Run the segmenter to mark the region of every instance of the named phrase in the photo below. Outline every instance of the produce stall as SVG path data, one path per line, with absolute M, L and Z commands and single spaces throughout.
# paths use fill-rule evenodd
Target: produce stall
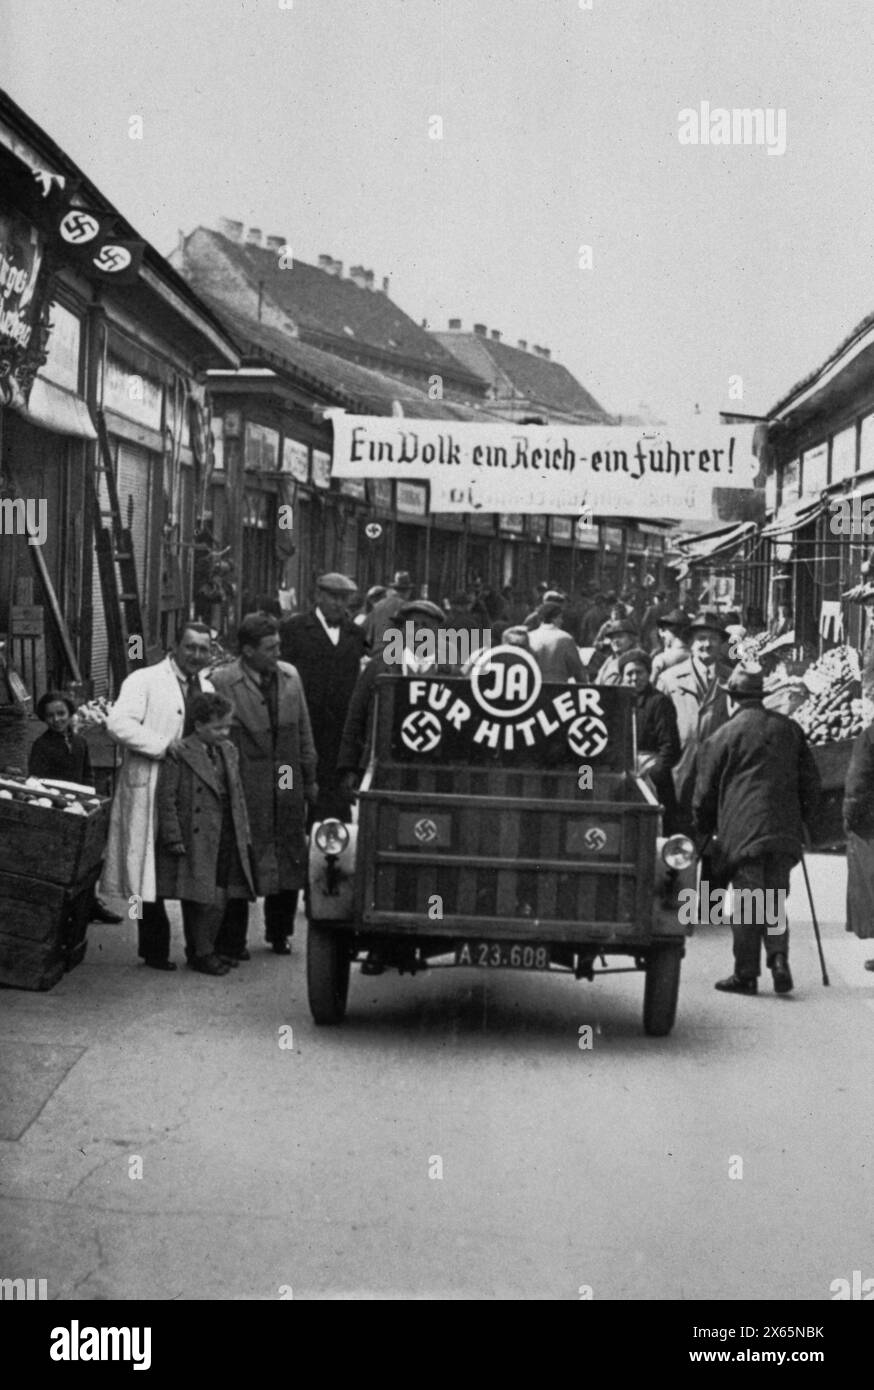
M 93 790 L 47 779 L 21 778 L 0 775 L 0 985 L 36 990 L 47 990 L 84 958 L 93 891 L 100 872 L 108 828 L 110 802 L 96 796 Z
M 823 796 L 812 838 L 815 850 L 841 850 L 845 847 L 842 814 L 844 787 L 855 740 L 870 720 L 870 714 L 862 698 L 859 656 L 854 648 L 840 645 L 820 657 L 797 679 L 784 684 L 793 686 L 801 700 L 790 713 L 807 735 L 822 780 Z

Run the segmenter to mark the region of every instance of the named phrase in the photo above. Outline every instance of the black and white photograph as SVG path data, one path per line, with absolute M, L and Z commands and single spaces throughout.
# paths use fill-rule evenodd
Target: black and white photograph
M 0 0 L 0 1296 L 8 1324 L 46 1304 L 25 1365 L 104 1361 L 161 1373 L 189 1302 L 578 1302 L 585 1338 L 638 1325 L 628 1367 L 815 1363 L 834 1371 L 861 1323 L 821 1305 L 874 1299 L 874 206 L 867 181 L 874 116 L 874 6 L 859 0 L 208 0 Z M 278 1348 L 295 1323 L 242 1311 Z M 207 1369 L 191 1340 L 174 1365 Z

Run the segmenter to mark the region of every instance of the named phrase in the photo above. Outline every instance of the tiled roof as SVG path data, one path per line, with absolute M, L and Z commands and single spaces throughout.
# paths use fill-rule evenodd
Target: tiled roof
M 303 337 L 328 335 L 348 349 L 356 343 L 397 357 L 399 364 L 409 361 L 440 371 L 452 371 L 462 378 L 470 374 L 460 371 L 456 359 L 444 350 L 431 334 L 419 326 L 382 291 L 361 288 L 349 278 L 334 275 L 294 258 L 290 267 L 282 268 L 276 251 L 230 240 L 219 232 L 200 228 L 186 240 L 186 269 L 193 284 L 200 289 L 197 263 L 199 238 L 207 238 L 249 282 L 255 292 L 260 283 L 264 296 L 295 323 Z
M 517 393 L 530 402 L 532 407 L 539 405 L 551 410 L 576 415 L 583 419 L 599 423 L 610 423 L 611 417 L 564 366 L 533 353 L 484 336 L 446 332 L 432 335 L 461 361 L 497 389 L 498 399 L 503 398 L 506 393 L 496 381 L 495 367 Z
M 477 419 L 480 414 L 471 408 L 445 400 L 435 401 L 411 384 L 335 356 L 267 325 L 234 312 L 205 293 L 203 297 L 212 305 L 243 352 L 244 362 L 266 362 L 279 370 L 286 369 L 316 390 L 323 392 L 338 404 L 362 414 L 391 415 L 394 401 L 400 401 L 406 417 L 412 418 Z

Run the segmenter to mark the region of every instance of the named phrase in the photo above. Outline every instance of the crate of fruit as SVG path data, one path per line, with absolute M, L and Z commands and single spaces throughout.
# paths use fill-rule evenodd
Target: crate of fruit
M 20 779 L 0 775 L 0 871 L 66 887 L 74 887 L 99 865 L 104 853 L 109 821 L 110 801 L 97 797 L 91 789 L 74 790 L 71 785 L 45 779 Z

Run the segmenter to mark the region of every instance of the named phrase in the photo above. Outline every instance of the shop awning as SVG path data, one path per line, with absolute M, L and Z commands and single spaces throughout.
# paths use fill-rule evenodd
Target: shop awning
M 756 522 L 748 521 L 729 527 L 722 527 L 686 543 L 682 543 L 682 553 L 687 563 L 700 563 L 718 555 L 723 555 L 751 536 L 756 530 Z
M 808 498 L 782 510 L 761 532 L 762 537 L 773 538 L 780 538 L 791 534 L 812 522 L 824 509 L 824 504 L 820 498 L 812 500 Z
M 86 402 L 77 394 L 54 384 L 38 374 L 34 380 L 27 405 L 20 409 L 20 413 L 33 424 L 57 433 L 84 439 L 95 440 L 97 436 Z

